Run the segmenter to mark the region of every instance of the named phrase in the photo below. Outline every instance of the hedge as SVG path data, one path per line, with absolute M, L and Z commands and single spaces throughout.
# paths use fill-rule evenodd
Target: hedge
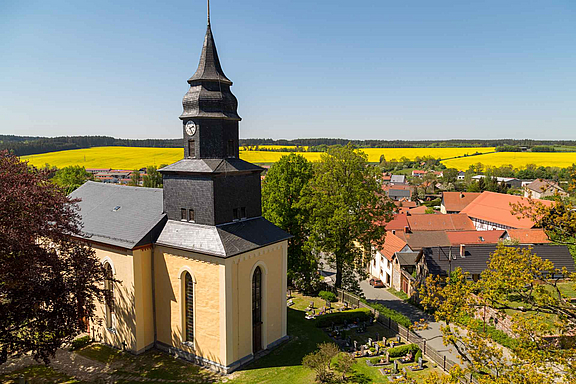
M 82 337 L 75 339 L 71 342 L 71 350 L 77 350 L 82 348 L 90 344 L 91 344 L 92 341 L 90 336 L 87 335 Z
M 388 349 L 387 351 L 389 355 L 389 357 L 399 357 L 407 355 L 411 351 L 414 357 L 420 350 L 420 348 L 415 344 L 407 344 L 409 345 L 404 345 Z
M 336 296 L 333 292 L 325 291 L 320 291 L 318 295 L 319 297 L 323 299 L 327 302 L 335 302 L 337 301 L 337 297 Z
M 356 320 L 357 318 L 361 321 L 372 321 L 372 312 L 367 308 L 359 308 L 357 309 L 331 313 L 319 316 L 314 319 L 316 327 L 324 327 L 331 326 L 333 322 L 336 326 L 337 325 L 343 324 L 345 320 L 350 323 Z
M 409 328 L 412 324 L 409 318 L 402 314 L 392 309 L 386 307 L 380 304 L 372 302 L 368 302 L 366 299 L 361 299 L 361 301 L 378 311 L 381 314 L 395 321 L 399 324 L 407 328 Z

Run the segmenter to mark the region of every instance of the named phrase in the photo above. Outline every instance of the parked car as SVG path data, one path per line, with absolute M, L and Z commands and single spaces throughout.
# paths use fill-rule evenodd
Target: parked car
M 383 288 L 385 286 L 383 282 L 379 279 L 374 278 L 370 279 L 369 283 L 376 288 Z

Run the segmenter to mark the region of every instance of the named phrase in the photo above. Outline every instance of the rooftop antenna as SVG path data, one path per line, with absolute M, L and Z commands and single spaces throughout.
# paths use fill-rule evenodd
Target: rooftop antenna
M 210 25 L 210 0 L 207 0 L 207 24 Z

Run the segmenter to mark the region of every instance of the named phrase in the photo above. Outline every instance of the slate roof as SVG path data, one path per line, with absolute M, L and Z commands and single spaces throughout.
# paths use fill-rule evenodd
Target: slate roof
M 470 245 L 465 247 L 465 257 L 460 257 L 460 247 L 433 247 L 424 249 L 425 261 L 431 274 L 448 276 L 450 270 L 454 270 L 459 267 L 465 272 L 473 274 L 479 274 L 486 269 L 490 254 L 496 250 L 497 245 L 489 244 L 484 245 Z M 569 273 L 576 271 L 574 260 L 566 246 L 556 245 L 533 245 L 531 251 L 543 259 L 548 259 L 554 264 L 555 268 L 559 269 L 566 267 Z M 518 248 L 528 248 L 527 244 L 518 246 L 512 246 Z M 448 259 L 451 251 L 452 258 L 451 265 Z
M 522 244 L 536 244 L 551 243 L 547 236 L 543 229 L 510 229 L 506 231 L 511 240 L 515 240 Z
M 410 198 L 411 196 L 411 191 L 407 189 L 402 189 L 390 188 L 387 192 L 389 197 L 392 198 Z
M 429 214 L 427 215 L 420 215 L 408 216 L 407 220 L 412 231 L 423 231 L 454 230 L 475 230 L 475 226 L 468 216 L 464 214 Z
M 397 231 L 396 235 L 405 241 L 412 250 L 419 250 L 425 247 L 440 246 L 450 246 L 451 244 L 447 236 L 446 231 L 415 231 L 407 233 Z
M 405 179 L 406 179 L 405 175 L 392 175 L 390 179 L 390 183 L 394 184 L 395 183 L 401 184 L 405 183 Z
M 446 209 L 446 211 L 453 212 L 459 212 L 463 209 L 475 199 L 482 194 L 479 192 L 443 192 L 442 197 L 442 202 Z
M 180 173 L 207 173 L 205 174 L 216 173 L 240 172 L 247 171 L 251 172 L 254 171 L 262 172 L 263 168 L 240 159 L 234 158 L 228 158 L 224 159 L 183 159 L 158 170 L 161 172 Z
M 547 192 L 553 194 L 556 190 L 560 194 L 565 194 L 565 192 L 557 183 L 542 179 L 537 179 L 532 182 L 526 185 L 526 188 L 539 193 L 543 193 Z
M 199 65 L 196 72 L 194 74 L 188 81 L 190 83 L 200 80 L 207 81 L 218 81 L 224 84 L 232 85 L 232 82 L 225 76 L 220 63 L 210 24 L 208 23 L 200 59 Z
M 518 203 L 524 205 L 528 205 L 528 199 L 518 196 L 485 191 L 481 195 L 475 199 L 460 212 L 465 213 L 470 217 L 514 228 L 523 228 L 528 229 L 534 227 L 534 222 L 528 218 L 522 218 L 511 213 L 511 204 Z M 553 203 L 551 201 L 535 199 L 533 199 L 549 206 Z
M 156 244 L 225 258 L 253 250 L 291 238 L 289 234 L 263 218 L 259 217 L 215 226 L 169 220 L 157 240 Z
M 475 231 L 450 231 L 446 232 L 448 238 L 451 244 L 451 245 L 470 244 L 496 244 L 500 241 L 502 236 L 506 232 L 503 230 L 479 231 L 473 230 Z
M 398 259 L 400 266 L 415 266 L 419 258 L 419 256 L 422 251 L 418 251 L 420 252 L 397 252 L 393 255 Z
M 83 225 L 84 238 L 95 241 L 128 249 L 143 245 L 152 243 L 166 219 L 163 209 L 163 189 L 134 187 L 109 184 L 88 181 L 70 194 L 70 198 L 79 198 L 83 200 L 78 203 Z

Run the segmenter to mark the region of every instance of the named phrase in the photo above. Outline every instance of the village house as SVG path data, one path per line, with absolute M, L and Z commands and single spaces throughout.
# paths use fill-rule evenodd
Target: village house
M 498 183 L 504 183 L 509 188 L 521 188 L 522 186 L 522 182 L 521 180 L 516 178 L 502 177 L 493 177 L 493 179 L 495 178 Z M 484 175 L 477 175 L 472 177 L 472 181 L 473 180 L 479 181 L 481 179 L 483 179 L 487 177 Z
M 481 194 L 480 192 L 442 192 L 442 197 L 440 209 L 440 212 L 444 214 L 454 214 L 459 213 L 469 204 Z
M 562 197 L 568 195 L 558 184 L 557 182 L 542 179 L 538 179 L 528 184 L 524 188 L 524 197 L 530 197 L 538 199 L 557 195 Z
M 107 279 L 102 283 L 108 298 L 105 303 L 97 303 L 96 313 L 101 322 L 91 319 L 89 331 L 96 340 L 136 354 L 154 347 L 224 373 L 231 372 L 287 339 L 287 312 L 286 303 L 288 234 L 263 218 L 261 208 L 261 168 L 239 158 L 239 120 L 236 97 L 230 91 L 231 82 L 222 71 L 208 18 L 208 24 L 198 69 L 188 81 L 189 89 L 183 99 L 182 127 L 185 158 L 159 170 L 163 178 L 163 189 L 128 187 L 88 181 L 70 195 L 78 199 L 83 229 L 82 241 L 88 242 L 105 268 Z M 130 171 L 111 171 L 112 175 L 122 178 Z
M 477 230 L 487 230 L 526 229 L 534 228 L 535 223 L 529 218 L 521 217 L 512 213 L 512 204 L 519 204 L 524 205 L 528 204 L 528 199 L 519 196 L 484 191 L 480 196 L 476 198 L 460 212 L 469 216 Z M 551 205 L 552 202 L 544 200 L 537 200 L 546 205 Z

